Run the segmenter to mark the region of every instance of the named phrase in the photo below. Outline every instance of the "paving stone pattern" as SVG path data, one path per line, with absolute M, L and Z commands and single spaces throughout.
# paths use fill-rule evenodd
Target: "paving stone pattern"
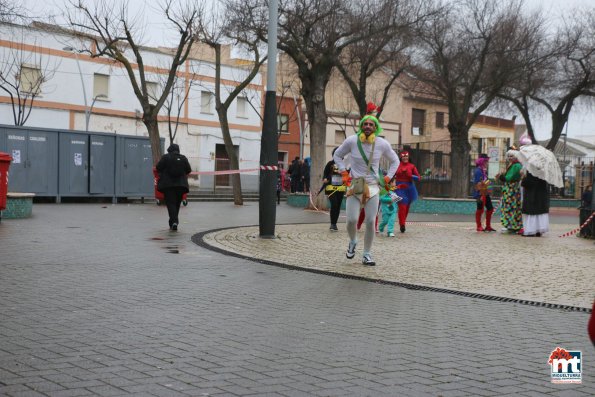
M 540 238 L 527 238 L 506 233 L 476 233 L 472 224 L 458 222 L 442 223 L 412 222 L 404 234 L 398 233 L 396 238 L 387 238 L 385 232 L 376 236 L 372 254 L 378 265 L 374 267 L 362 267 L 363 229 L 359 233 L 355 259 L 349 260 L 345 256 L 348 240 L 346 232 L 330 233 L 327 224 L 305 225 L 281 225 L 276 228 L 278 238 L 273 240 L 260 239 L 258 227 L 235 228 L 214 232 L 204 236 L 204 242 L 215 247 L 257 259 L 282 262 L 289 265 L 366 278 L 384 280 L 488 295 L 587 308 L 591 308 L 595 289 L 595 244 L 591 241 L 574 237 L 558 238 L 572 226 L 563 224 L 553 224 L 549 233 Z M 560 283 L 566 281 L 568 276 L 573 281 L 570 288 L 560 288 Z
M 168 232 L 165 208 L 150 205 L 36 205 L 31 219 L 2 220 L 0 230 L 0 396 L 458 396 L 594 396 L 593 347 L 588 340 L 585 327 L 588 314 L 430 292 L 414 291 L 394 286 L 284 269 L 210 251 L 191 243 L 193 234 L 223 227 L 257 225 L 258 202 L 236 207 L 228 203 L 192 203 L 182 210 L 180 232 Z M 547 357 L 556 346 L 582 351 L 585 364 L 583 385 L 551 385 Z M 278 223 L 323 223 L 328 216 L 279 205 Z M 303 261 L 334 256 L 337 250 L 321 238 L 304 240 L 310 248 Z M 570 290 L 575 280 L 569 273 L 562 284 Z

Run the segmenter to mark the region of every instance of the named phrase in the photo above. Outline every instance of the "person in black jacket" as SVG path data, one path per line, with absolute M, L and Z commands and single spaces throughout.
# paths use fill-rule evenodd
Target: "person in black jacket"
M 178 215 L 184 192 L 188 194 L 189 188 L 187 176 L 191 171 L 190 165 L 186 157 L 180 154 L 180 150 L 178 144 L 171 144 L 167 150 L 167 154 L 163 155 L 157 164 L 156 169 L 159 174 L 159 180 L 156 188 L 163 193 L 169 216 L 169 224 L 170 230 L 178 230 L 179 220 Z
M 523 190 L 522 208 L 523 226 L 523 236 L 530 237 L 539 237 L 544 233 L 549 231 L 549 214 L 550 202 L 547 182 L 527 172 L 521 183 Z
M 323 172 L 323 184 L 325 193 L 328 197 L 331 204 L 330 215 L 330 231 L 338 231 L 337 224 L 344 195 L 346 188 L 343 184 L 341 175 L 333 159 L 331 159 L 326 165 Z M 335 147 L 332 152 L 333 156 L 337 148 L 337 147 Z

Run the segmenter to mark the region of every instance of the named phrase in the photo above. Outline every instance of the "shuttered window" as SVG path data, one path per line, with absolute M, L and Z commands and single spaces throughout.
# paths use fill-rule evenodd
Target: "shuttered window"
M 40 68 L 31 67 L 22 65 L 20 73 L 20 91 L 24 93 L 35 94 L 35 95 L 39 94 L 41 90 L 41 86 L 43 79 Z
M 99 74 L 94 74 L 93 89 L 93 98 L 100 96 L 100 99 L 105 99 L 109 98 L 109 75 Z
M 426 112 L 425 110 L 417 109 L 412 109 L 412 135 L 424 135 L 425 116 Z
M 238 97 L 237 100 L 237 117 L 243 118 L 247 118 L 246 111 L 247 105 L 247 101 L 246 97 Z
M 206 91 L 201 91 L 201 113 L 205 113 L 210 114 L 212 113 L 212 99 L 213 95 L 210 92 Z
M 436 112 L 436 127 L 439 128 L 444 128 L 444 112 Z
M 158 83 L 154 82 L 146 82 L 148 95 L 149 97 L 149 103 L 153 105 L 155 105 L 160 96 Z

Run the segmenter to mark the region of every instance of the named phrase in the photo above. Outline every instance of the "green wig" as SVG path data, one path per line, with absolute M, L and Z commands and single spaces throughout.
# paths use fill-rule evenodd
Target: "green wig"
M 358 134 L 363 134 L 362 126 L 365 120 L 372 120 L 375 124 L 376 125 L 376 129 L 374 135 L 377 136 L 383 131 L 382 127 L 380 125 L 379 121 L 375 116 L 371 115 L 366 115 L 360 120 Z

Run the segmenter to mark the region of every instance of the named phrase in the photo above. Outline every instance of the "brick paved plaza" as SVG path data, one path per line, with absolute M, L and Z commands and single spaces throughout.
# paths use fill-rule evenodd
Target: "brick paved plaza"
M 327 215 L 281 205 L 277 212 L 277 240 L 262 240 L 257 237 L 258 202 L 235 208 L 231 203 L 192 203 L 182 210 L 180 232 L 168 232 L 166 209 L 152 204 L 34 204 L 33 218 L 0 222 L 0 396 L 496 396 L 595 396 L 595 351 L 586 334 L 587 310 L 595 292 L 595 242 L 557 235 L 577 227 L 572 217 L 552 218 L 552 233 L 540 239 L 474 232 L 464 218 L 413 214 L 406 234 L 393 239 L 377 238 L 374 253 L 379 265 L 371 270 L 360 265 L 361 245 L 353 262 L 344 258 L 347 239 L 343 223 L 338 234 L 327 231 Z M 583 352 L 583 385 L 551 384 L 548 356 L 558 346 Z M 513 301 L 488 300 L 450 293 L 402 288 L 399 283 L 508 298 Z M 517 300 L 572 306 L 575 310 L 520 304 Z M 380 279 L 397 285 L 367 281 Z

